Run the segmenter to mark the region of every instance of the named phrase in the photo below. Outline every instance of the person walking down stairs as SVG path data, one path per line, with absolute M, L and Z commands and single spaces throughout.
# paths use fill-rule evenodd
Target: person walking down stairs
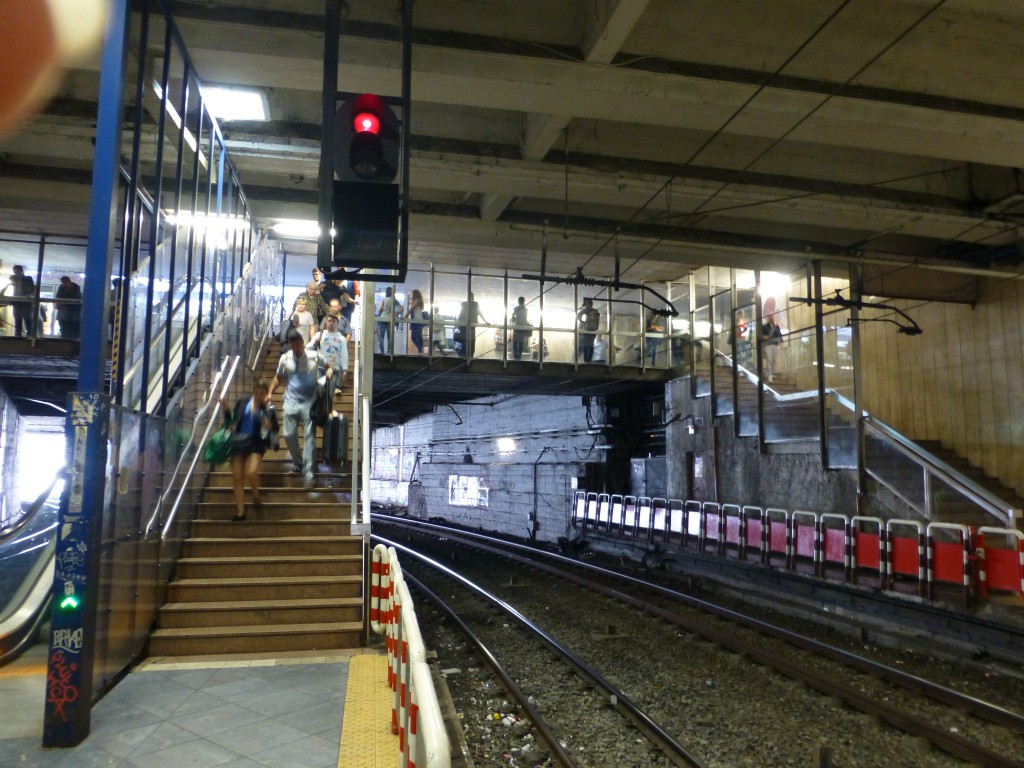
M 221 400 L 221 406 L 234 427 L 230 442 L 232 446 L 231 463 L 234 502 L 236 510 L 233 521 L 246 520 L 246 510 L 244 500 L 244 485 L 248 481 L 254 509 L 259 512 L 261 508 L 260 489 L 260 469 L 263 456 L 269 445 L 277 443 L 278 422 L 275 407 L 270 403 L 267 383 L 258 380 L 254 383 L 252 395 L 240 398 L 229 413 L 227 401 Z
M 283 435 L 296 471 L 302 471 L 305 487 L 312 488 L 314 484 L 314 457 L 316 436 L 312 415 L 312 408 L 317 394 L 320 353 L 306 349 L 302 335 L 295 329 L 291 329 L 287 336 L 289 350 L 282 355 L 269 388 L 268 397 L 272 396 L 279 384 L 285 384 L 284 401 Z M 326 364 L 326 375 L 329 379 L 335 373 L 329 360 Z M 300 420 L 303 426 L 302 450 L 299 446 L 298 428 Z

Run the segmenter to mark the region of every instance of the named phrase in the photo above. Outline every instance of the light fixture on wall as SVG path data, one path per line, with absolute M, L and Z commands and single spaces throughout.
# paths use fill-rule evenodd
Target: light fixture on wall
M 473 456 L 471 455 L 470 450 L 468 445 L 466 445 L 465 452 L 463 456 L 462 463 L 465 464 L 473 464 L 474 462 Z
M 690 414 L 682 418 L 681 423 L 686 429 L 688 434 L 692 435 L 695 434 L 697 427 L 703 426 L 703 418 L 697 417 L 691 414 Z

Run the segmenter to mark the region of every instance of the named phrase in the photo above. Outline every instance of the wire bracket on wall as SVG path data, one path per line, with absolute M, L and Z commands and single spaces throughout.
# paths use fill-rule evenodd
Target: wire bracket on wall
M 791 302 L 801 303 L 811 306 L 817 304 L 823 306 L 835 307 L 843 309 L 874 310 L 874 309 L 891 311 L 900 316 L 906 323 L 889 317 L 848 319 L 847 327 L 856 323 L 877 322 L 888 322 L 897 326 L 898 332 L 910 336 L 921 335 L 923 331 L 913 318 L 897 307 L 882 303 L 867 302 L 845 298 L 838 289 L 834 296 L 821 298 L 803 297 L 790 297 Z

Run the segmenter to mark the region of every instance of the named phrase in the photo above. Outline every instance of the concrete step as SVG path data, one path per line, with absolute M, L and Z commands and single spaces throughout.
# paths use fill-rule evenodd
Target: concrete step
M 158 627 L 163 629 L 180 628 L 202 628 L 256 626 L 295 624 L 304 625 L 361 621 L 362 598 L 322 598 L 222 601 L 193 601 L 182 603 L 167 603 L 159 610 Z
M 250 508 L 246 520 L 237 522 L 214 519 L 206 519 L 193 521 L 190 535 L 199 539 L 242 538 L 247 539 L 262 538 L 275 539 L 288 536 L 301 537 L 334 537 L 351 535 L 351 524 L 348 520 L 308 518 L 276 519 L 269 507 L 265 506 L 259 514 Z
M 328 500 L 321 502 L 301 502 L 265 504 L 260 513 L 256 513 L 249 504 L 247 515 L 251 514 L 254 521 L 273 520 L 326 520 L 349 523 L 351 518 L 351 509 L 350 502 L 339 502 Z M 199 502 L 196 506 L 196 519 L 223 522 L 230 522 L 235 510 L 233 503 L 221 501 L 217 502 Z M 250 521 L 247 519 L 235 525 L 240 525 Z
M 231 626 L 200 628 L 157 629 L 150 634 L 148 656 L 212 655 L 230 653 L 254 653 L 322 650 L 360 647 L 364 625 L 360 622 L 327 622 L 317 624 L 246 626 Z
M 176 573 L 179 579 L 205 579 L 310 576 L 341 576 L 362 575 L 363 559 L 360 555 L 315 555 L 285 556 L 185 557 L 179 559 Z
M 242 600 L 258 597 L 265 600 L 283 600 L 309 598 L 359 598 L 362 592 L 362 576 L 320 576 L 262 577 L 240 578 L 230 577 L 218 579 L 177 579 L 169 585 L 168 602 L 198 602 Z
M 260 495 L 262 504 L 266 507 L 275 504 L 300 502 L 309 493 L 311 503 L 347 503 L 351 501 L 351 491 L 340 488 L 319 488 L 309 490 L 302 488 L 263 487 L 261 482 Z M 216 487 L 208 487 L 203 494 L 203 500 L 212 503 L 220 503 L 233 504 L 234 498 L 233 489 L 230 482 Z M 249 490 L 246 486 L 245 496 L 247 503 L 251 500 Z
M 291 557 L 307 555 L 325 556 L 342 555 L 358 556 L 362 549 L 362 541 L 360 537 L 347 536 L 317 537 L 282 536 L 274 538 L 216 538 L 206 539 L 193 537 L 186 540 L 182 546 L 183 558 L 233 558 L 245 555 L 253 557 L 263 556 L 282 557 Z
M 265 460 L 260 476 L 260 489 L 291 489 L 306 493 L 311 491 L 304 488 L 302 474 L 291 472 L 292 463 L 290 459 L 269 465 Z M 315 478 L 317 487 L 313 491 L 329 491 L 347 494 L 351 492 L 352 476 L 349 471 L 323 470 L 326 465 L 320 464 Z M 222 488 L 231 489 L 233 485 L 232 472 L 224 470 L 223 466 L 209 474 L 207 491 Z

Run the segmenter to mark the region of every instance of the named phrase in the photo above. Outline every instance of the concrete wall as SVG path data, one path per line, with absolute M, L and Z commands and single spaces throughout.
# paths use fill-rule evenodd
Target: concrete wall
M 571 496 L 588 463 L 604 462 L 600 436 L 590 425 L 605 420 L 599 404 L 590 405 L 590 416 L 580 397 L 536 397 L 500 395 L 442 408 L 400 426 L 374 430 L 371 499 L 376 503 L 408 503 L 410 514 L 423 518 L 440 517 L 447 521 L 510 535 L 553 541 L 566 534 Z M 514 439 L 512 450 L 500 450 L 498 438 Z M 473 463 L 463 461 L 468 452 Z

